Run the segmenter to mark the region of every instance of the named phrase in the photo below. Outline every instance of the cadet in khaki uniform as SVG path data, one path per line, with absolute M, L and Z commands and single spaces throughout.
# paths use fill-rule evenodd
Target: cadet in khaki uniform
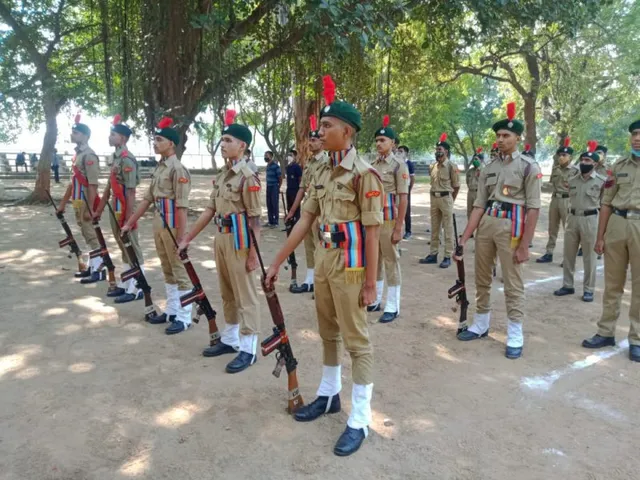
M 467 193 L 467 219 L 470 218 L 474 203 L 477 195 L 478 181 L 481 169 L 484 163 L 484 155 L 481 147 L 479 147 L 473 157 L 469 167 L 465 173 L 468 192 Z
M 552 199 L 549 208 L 549 223 L 548 228 L 549 238 L 546 247 L 546 253 L 535 261 L 538 263 L 550 263 L 553 259 L 553 254 L 556 244 L 560 223 L 565 230 L 569 207 L 569 177 L 577 171 L 572 168 L 572 156 L 574 151 L 570 144 L 570 138 L 566 137 L 564 141 L 564 146 L 558 149 L 556 153 L 558 160 L 558 164 L 553 167 L 550 182 L 553 187 Z
M 352 359 L 352 410 L 345 430 L 334 447 L 334 453 L 342 457 L 356 452 L 366 437 L 372 417 L 370 404 L 373 390 L 373 353 L 368 331 L 365 306 L 373 302 L 376 294 L 376 268 L 378 263 L 379 233 L 383 220 L 382 214 L 384 190 L 378 173 L 366 162 L 359 157 L 353 144 L 353 136 L 361 127 L 360 113 L 350 104 L 340 101 L 333 102 L 335 88 L 331 76 L 324 78 L 324 95 L 327 106 L 322 110 L 320 136 L 330 156 L 329 164 L 322 167 L 315 174 L 310 196 L 303 208 L 302 215 L 283 247 L 277 254 L 267 274 L 266 282 L 269 286 L 275 281 L 280 266 L 319 219 L 319 247 L 316 251 L 315 291 L 319 330 L 323 346 L 323 373 L 316 400 L 298 410 L 294 419 L 305 422 L 314 420 L 325 414 L 340 412 L 342 342 L 344 341 Z
M 515 119 L 515 102 L 507 105 L 507 118 L 494 124 L 492 128 L 496 133 L 501 157 L 489 163 L 481 172 L 478 191 L 473 213 L 460 241 L 463 246 L 477 228 L 475 247 L 476 303 L 477 309 L 471 326 L 457 336 L 459 340 L 467 341 L 487 337 L 490 323 L 490 295 L 493 269 L 497 255 L 501 263 L 508 319 L 506 358 L 520 358 L 523 348 L 522 323 L 524 319 L 524 304 L 523 263 L 529 259 L 529 242 L 533 235 L 539 214 L 542 175 L 538 164 L 517 152 L 517 144 L 524 129 L 523 123 Z
M 557 297 L 575 293 L 574 282 L 575 263 L 578 250 L 582 245 L 587 253 L 584 257 L 584 290 L 582 299 L 586 302 L 592 302 L 596 276 L 596 256 L 594 249 L 597 232 L 597 216 L 600 206 L 600 201 L 606 177 L 596 173 L 594 168 L 599 159 L 598 154 L 593 152 L 596 146 L 596 141 L 590 141 L 588 151 L 580 155 L 580 164 L 571 166 L 572 173 L 569 178 L 570 202 L 569 213 L 564 242 L 564 271 L 563 286 L 554 292 Z
M 165 313 L 148 318 L 150 324 L 162 324 L 170 320 L 171 324 L 164 330 L 167 335 L 180 333 L 188 328 L 192 321 L 192 303 L 186 307 L 180 306 L 180 296 L 190 292 L 191 286 L 188 276 L 171 237 L 164 224 L 163 217 L 179 243 L 186 231 L 188 200 L 191 183 L 189 172 L 180 162 L 175 153 L 175 149 L 180 140 L 179 133 L 171 127 L 172 119 L 164 117 L 159 123 L 155 131 L 154 151 L 162 156 L 152 175 L 151 183 L 141 203 L 122 228 L 123 232 L 131 231 L 139 219 L 151 205 L 155 205 L 156 211 L 153 222 L 154 240 L 164 276 L 167 299 Z
M 135 200 L 136 188 L 140 182 L 138 167 L 136 159 L 127 148 L 127 143 L 132 133 L 131 129 L 126 125 L 122 123 L 120 115 L 115 115 L 109 137 L 109 143 L 115 150 L 111 162 L 111 172 L 110 179 L 103 193 L 100 205 L 94 214 L 97 218 L 101 217 L 108 201 L 109 201 L 113 192 L 113 200 L 112 205 L 118 221 L 117 226 L 110 214 L 109 217 L 112 230 L 121 252 L 123 264 L 128 264 L 129 269 L 133 268 L 119 233 L 119 228 L 123 226 L 135 210 Z M 123 287 L 119 287 L 107 293 L 107 297 L 115 297 L 115 303 L 125 303 L 143 298 L 143 293 L 137 286 L 135 279 L 130 279 Z M 130 232 L 129 237 L 137 258 L 142 268 L 143 256 L 138 239 L 138 233 L 137 228 Z
M 448 268 L 451 263 L 451 255 L 453 251 L 454 240 L 453 217 L 453 206 L 460 187 L 457 167 L 449 160 L 450 146 L 446 141 L 448 135 L 444 132 L 436 146 L 436 162 L 430 166 L 431 190 L 431 201 L 430 205 L 431 219 L 431 235 L 430 254 L 418 262 L 422 264 L 436 264 L 440 243 L 440 231 L 443 226 L 445 237 L 444 257 L 439 268 Z
M 75 116 L 75 123 L 72 128 L 71 141 L 76 144 L 75 154 L 73 160 L 71 181 L 57 210 L 63 214 L 67 203 L 71 198 L 77 223 L 87 244 L 91 250 L 99 249 L 99 244 L 92 220 L 91 213 L 87 208 L 84 198 L 86 198 L 94 211 L 100 201 L 97 193 L 99 170 L 98 158 L 94 151 L 88 146 L 88 141 L 91 135 L 91 131 L 87 125 L 80 123 L 80 114 Z M 85 284 L 105 280 L 107 274 L 102 267 L 102 258 L 98 256 L 90 260 L 87 270 L 75 274 L 75 278 L 82 278 L 81 283 Z
M 284 222 L 289 221 L 302 203 L 305 193 L 309 195 L 312 182 L 315 172 L 328 162 L 328 155 L 323 149 L 323 145 L 318 132 L 316 115 L 312 115 L 310 119 L 311 129 L 309 135 L 309 145 L 311 153 L 311 157 L 305 162 L 301 184 L 294 202 Z M 307 271 L 304 283 L 291 289 L 291 293 L 305 293 L 314 291 L 314 272 L 315 264 L 314 259 L 317 241 L 317 232 L 315 228 L 311 228 L 307 233 L 304 242 Z
M 598 348 L 615 345 L 615 332 L 627 275 L 627 265 L 631 265 L 631 299 L 629 313 L 630 326 L 629 333 L 629 355 L 631 360 L 640 362 L 640 254 L 640 180 L 640 119 L 628 126 L 631 137 L 631 152 L 629 156 L 616 162 L 612 169 L 612 174 L 606 181 L 599 222 L 595 250 L 600 256 L 604 251 L 605 285 L 602 316 L 598 322 L 598 331 L 596 335 L 583 341 L 582 346 L 588 348 Z
M 389 116 L 385 115 L 382 128 L 375 132 L 375 138 L 378 158 L 372 165 L 382 177 L 384 192 L 383 211 L 383 218 L 384 222 L 380 232 L 380 250 L 378 259 L 376 293 L 376 301 L 371 305 L 367 307 L 367 311 L 379 311 L 382 300 L 385 274 L 387 278 L 387 299 L 383 314 L 378 321 L 382 323 L 388 323 L 394 320 L 399 314 L 401 278 L 400 263 L 400 254 L 397 246 L 402 238 L 402 227 L 406 212 L 408 202 L 409 184 L 409 171 L 406 162 L 400 157 L 393 153 L 394 141 L 397 137 L 393 129 L 389 127 Z
M 599 160 L 595 168 L 596 173 L 606 177 L 611 175 L 611 170 L 606 161 L 606 156 L 609 149 L 604 145 L 598 144 L 595 153 L 598 154 Z
M 229 109 L 225 116 L 225 127 L 222 133 L 221 150 L 226 163 L 214 180 L 209 204 L 180 244 L 181 251 L 214 219 L 219 231 L 214 243 L 215 258 L 223 303 L 224 315 L 226 324 L 221 334 L 221 342 L 204 350 L 203 356 L 214 357 L 231 353 L 238 354 L 226 367 L 228 374 L 241 372 L 256 362 L 260 316 L 258 295 L 253 271 L 258 267 L 258 260 L 249 229 L 252 229 L 258 240 L 260 235 L 260 218 L 261 212 L 260 193 L 261 187 L 259 179 L 243 158 L 244 151 L 252 140 L 252 134 L 246 126 L 234 123 L 235 111 Z

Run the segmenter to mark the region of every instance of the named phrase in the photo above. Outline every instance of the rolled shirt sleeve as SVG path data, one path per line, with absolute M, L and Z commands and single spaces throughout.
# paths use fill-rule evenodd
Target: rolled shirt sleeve
M 361 223 L 365 226 L 374 226 L 383 224 L 383 205 L 384 191 L 382 182 L 378 174 L 374 169 L 370 169 L 368 172 L 364 173 L 360 179 L 359 184 L 358 196 L 361 209 Z
M 260 197 L 261 184 L 257 175 L 253 175 L 245 180 L 242 195 L 243 201 L 248 217 L 259 217 L 262 212 Z
M 528 169 L 528 174 L 525 174 L 524 182 L 525 192 L 525 206 L 529 209 L 539 209 L 541 206 L 541 194 L 542 174 L 538 163 L 531 163 Z
M 189 198 L 191 183 L 189 172 L 180 164 L 174 171 L 173 185 L 175 194 L 176 207 L 181 208 L 188 208 L 189 204 Z
M 400 163 L 399 168 L 395 171 L 396 193 L 399 194 L 409 194 L 410 174 L 408 167 L 406 163 Z
M 94 154 L 88 154 L 84 160 L 85 169 L 86 173 L 87 180 L 90 185 L 98 185 L 99 181 L 98 180 L 99 174 L 98 157 Z

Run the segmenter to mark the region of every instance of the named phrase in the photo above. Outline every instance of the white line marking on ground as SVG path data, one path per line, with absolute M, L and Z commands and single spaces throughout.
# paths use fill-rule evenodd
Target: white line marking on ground
M 596 402 L 590 399 L 584 398 L 572 393 L 566 394 L 566 397 L 572 406 L 581 408 L 595 414 L 600 417 L 604 417 L 609 418 L 623 422 L 627 421 L 627 417 L 622 413 L 615 409 L 605 404 Z
M 561 451 L 554 448 L 546 448 L 548 449 L 544 449 L 543 452 L 545 454 L 551 454 L 559 456 L 564 457 L 566 456 L 564 452 Z
M 521 380 L 521 386 L 533 390 L 549 391 L 553 384 L 562 377 L 566 375 L 583 369 L 596 364 L 604 360 L 619 354 L 628 349 L 629 345 L 628 340 L 625 339 L 612 349 L 604 351 L 600 351 L 590 355 L 584 359 L 577 361 L 562 369 L 554 370 L 545 375 L 532 377 L 523 377 Z
M 564 275 L 557 275 L 557 276 L 542 278 L 525 283 L 524 286 L 526 288 L 540 284 L 545 283 L 551 282 L 557 280 L 562 280 Z M 582 271 L 576 272 L 576 276 L 584 276 L 584 270 L 580 270 Z M 602 270 L 605 266 L 601 265 L 596 267 L 596 271 Z M 499 291 L 503 292 L 505 288 L 500 286 Z

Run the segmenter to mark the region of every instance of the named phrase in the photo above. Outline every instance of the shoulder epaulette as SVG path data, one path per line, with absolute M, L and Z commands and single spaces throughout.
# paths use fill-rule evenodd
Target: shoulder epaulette
M 244 177 L 248 179 L 253 177 L 255 175 L 253 171 L 248 164 L 245 164 L 241 169 L 241 171 Z
M 600 174 L 596 172 L 594 176 L 604 182 L 607 180 L 607 177 Z

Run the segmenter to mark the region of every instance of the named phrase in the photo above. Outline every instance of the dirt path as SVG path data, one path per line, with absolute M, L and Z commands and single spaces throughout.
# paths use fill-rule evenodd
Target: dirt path
M 271 377 L 274 358 L 260 358 L 256 366 L 237 377 L 223 373 L 228 358 L 205 359 L 199 355 L 207 340 L 205 323 L 175 337 L 165 337 L 162 328 L 141 322 L 141 301 L 117 308 L 104 296 L 106 285 L 81 286 L 70 276 L 76 264 L 57 245 L 62 230 L 49 208 L 0 207 L 0 480 L 247 479 L 307 478 L 312 479 L 591 479 L 624 480 L 638 477 L 638 388 L 640 368 L 627 359 L 627 351 L 621 348 L 608 358 L 589 357 L 579 342 L 594 332 L 594 324 L 600 313 L 603 278 L 600 270 L 595 303 L 584 304 L 578 295 L 556 299 L 551 292 L 561 285 L 562 242 L 557 246 L 555 264 L 541 266 L 532 261 L 526 268 L 527 293 L 524 358 L 514 362 L 504 358 L 505 309 L 499 281 L 494 287 L 493 331 L 488 339 L 467 344 L 455 340 L 456 319 L 445 291 L 455 281 L 456 270 L 416 264 L 427 252 L 428 185 L 420 185 L 413 196 L 414 238 L 401 244 L 404 285 L 401 318 L 385 327 L 370 317 L 376 360 L 372 434 L 359 453 L 343 460 L 330 453 L 350 411 L 350 365 L 345 357 L 343 412 L 306 425 L 294 422 L 286 413 L 286 380 Z M 307 296 L 293 296 L 286 291 L 289 273 L 282 270 L 278 289 L 298 360 L 301 391 L 306 401 L 313 400 L 321 372 L 321 347 L 315 324 L 314 302 Z M 190 253 L 222 323 L 210 228 L 196 242 Z M 154 255 L 150 220 L 141 221 L 141 237 L 155 302 L 164 307 L 164 290 L 158 258 Z M 261 244 L 268 262 L 284 238 L 283 231 L 267 231 Z M 210 179 L 195 177 L 193 207 L 203 207 L 209 193 Z M 542 213 L 533 251 L 536 258 L 545 250 L 547 215 Z M 617 339 L 626 338 L 629 293 L 623 297 L 623 311 Z M 262 334 L 267 335 L 271 324 L 265 301 L 262 311 Z M 106 235 L 120 272 L 120 259 L 110 232 Z M 298 249 L 299 281 L 304 275 L 304 250 Z M 464 217 L 464 191 L 456 203 L 459 218 Z M 472 255 L 468 255 L 468 277 L 474 292 Z

